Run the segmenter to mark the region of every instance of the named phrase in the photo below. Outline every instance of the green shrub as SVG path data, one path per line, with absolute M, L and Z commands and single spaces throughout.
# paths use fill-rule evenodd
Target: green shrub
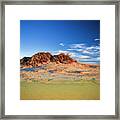
M 92 80 L 96 80 L 96 78 L 92 78 Z

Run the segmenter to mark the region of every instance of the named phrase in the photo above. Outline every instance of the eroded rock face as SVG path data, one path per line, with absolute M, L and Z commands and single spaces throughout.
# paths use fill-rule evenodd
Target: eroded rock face
M 21 59 L 20 58 L 20 63 L 21 67 L 25 66 L 29 66 L 30 60 L 31 62 L 31 57 L 25 57 Z
M 77 61 L 71 58 L 70 57 L 68 54 L 66 55 L 63 53 L 62 53 L 58 55 L 52 55 L 48 52 L 40 52 L 36 54 L 31 57 L 25 57 L 20 60 L 20 64 L 21 68 L 26 68 L 35 67 L 39 66 L 43 64 L 47 64 L 51 62 L 55 62 L 57 64 L 61 63 L 65 64 L 69 64 L 74 62 L 78 62 Z
M 38 53 L 32 56 L 30 63 L 32 66 L 37 67 L 35 66 L 40 66 L 41 64 L 45 64 L 49 63 L 52 56 L 51 54 L 47 52 L 48 53 L 40 52 L 42 53 Z
M 59 61 L 61 63 L 66 63 L 66 64 L 74 62 L 78 62 L 71 58 L 70 57 L 68 54 L 66 55 L 63 53 L 62 53 L 58 55 L 54 55 L 54 56 L 58 62 Z

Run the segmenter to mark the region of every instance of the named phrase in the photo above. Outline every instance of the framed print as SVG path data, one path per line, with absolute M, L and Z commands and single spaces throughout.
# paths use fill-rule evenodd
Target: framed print
M 1 118 L 4 119 L 73 119 L 119 119 L 119 79 L 119 5 L 119 1 L 83 1 L 79 0 L 79 1 L 11 1 L 5 1 L 1 2 L 1 6 L 2 10 L 1 15 L 1 85 Z

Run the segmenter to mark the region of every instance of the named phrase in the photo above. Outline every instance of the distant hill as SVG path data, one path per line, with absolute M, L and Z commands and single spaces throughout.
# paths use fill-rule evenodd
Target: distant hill
M 41 66 L 43 64 L 47 64 L 51 62 L 55 62 L 57 64 L 61 64 L 59 63 L 66 64 L 70 64 L 76 62 L 77 64 L 77 61 L 72 58 L 67 54 L 61 53 L 57 55 L 52 55 L 51 53 L 47 52 L 40 52 L 36 54 L 31 57 L 25 57 L 21 59 L 20 60 L 20 67 L 23 68 L 28 68 Z

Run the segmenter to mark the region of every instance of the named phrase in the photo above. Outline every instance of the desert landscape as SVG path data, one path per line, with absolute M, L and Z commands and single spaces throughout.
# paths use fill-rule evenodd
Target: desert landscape
M 20 100 L 100 100 L 100 20 L 20 20 Z
M 94 100 L 99 100 L 100 98 L 100 78 L 99 71 L 100 73 L 100 68 L 99 64 L 85 64 L 81 63 L 74 59 L 69 56 L 71 55 L 67 54 L 61 53 L 57 55 L 52 55 L 51 53 L 47 52 L 39 52 L 30 57 L 25 57 L 20 60 L 20 85 L 21 83 L 20 92 L 20 99 L 23 100 Z

